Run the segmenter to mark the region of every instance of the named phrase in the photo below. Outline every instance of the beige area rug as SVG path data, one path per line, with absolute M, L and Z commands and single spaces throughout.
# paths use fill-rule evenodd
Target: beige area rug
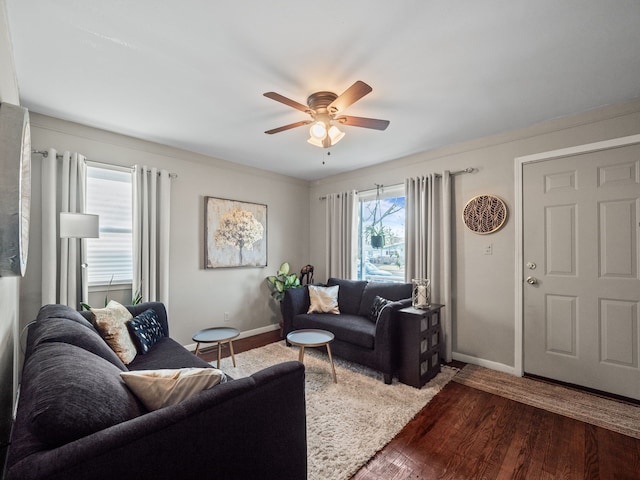
M 467 365 L 453 378 L 455 382 L 568 417 L 636 438 L 640 439 L 640 406 L 588 393 L 575 389 L 538 380 L 516 376 L 473 365 Z
M 379 450 L 391 440 L 442 388 L 456 374 L 457 369 L 443 367 L 443 371 L 420 390 L 394 381 L 392 385 L 384 384 L 381 374 L 366 368 L 334 357 L 338 383 L 334 384 L 326 353 L 306 348 L 304 361 L 306 368 L 306 400 L 308 456 L 308 480 L 334 480 L 349 479 Z M 230 358 L 223 358 L 221 368 L 234 378 L 244 377 L 268 366 L 298 358 L 298 347 L 285 347 L 283 341 L 236 355 L 237 368 L 233 368 Z

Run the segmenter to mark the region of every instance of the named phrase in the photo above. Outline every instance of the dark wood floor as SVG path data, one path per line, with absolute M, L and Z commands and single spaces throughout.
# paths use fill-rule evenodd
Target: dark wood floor
M 640 479 L 640 440 L 626 436 L 455 383 L 450 381 L 444 388 L 394 439 L 371 459 L 351 480 L 466 479 L 636 479 Z M 233 345 L 236 353 L 254 348 L 279 340 L 279 331 L 237 340 Z M 206 352 L 201 356 L 209 361 L 216 359 L 216 350 Z

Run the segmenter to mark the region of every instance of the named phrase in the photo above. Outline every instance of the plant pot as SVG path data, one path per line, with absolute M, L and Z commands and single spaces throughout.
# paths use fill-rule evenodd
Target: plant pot
M 375 235 L 371 236 L 371 246 L 374 248 L 380 248 L 384 247 L 384 236 L 380 235 Z

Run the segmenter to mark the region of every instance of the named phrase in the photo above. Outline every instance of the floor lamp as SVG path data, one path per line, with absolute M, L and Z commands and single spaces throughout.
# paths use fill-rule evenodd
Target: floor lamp
M 89 238 L 99 238 L 99 216 L 92 214 L 75 213 L 61 212 L 59 220 L 59 234 L 60 238 L 78 238 L 82 239 Z M 88 296 L 87 285 L 88 278 L 87 273 L 88 264 L 86 262 L 86 253 L 83 248 L 81 252 L 82 284 L 82 297 Z M 81 301 L 87 303 L 89 298 L 82 298 Z

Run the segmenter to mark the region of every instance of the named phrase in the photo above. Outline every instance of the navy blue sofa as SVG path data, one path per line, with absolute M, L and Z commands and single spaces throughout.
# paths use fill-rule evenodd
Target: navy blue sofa
M 58 480 L 167 479 L 306 479 L 307 455 L 304 383 L 304 366 L 297 362 L 287 362 L 267 368 L 249 377 L 231 380 L 204 391 L 176 405 L 149 412 L 129 390 L 120 378 L 120 371 L 130 370 L 211 366 L 170 338 L 165 307 L 160 303 L 146 303 L 128 308 L 134 316 L 149 308 L 155 309 L 165 334 L 145 355 L 139 355 L 126 367 L 103 340 L 84 314 L 62 305 L 47 305 L 41 309 L 36 321 L 29 329 L 16 419 L 13 427 L 6 468 L 6 480 L 54 479 Z

